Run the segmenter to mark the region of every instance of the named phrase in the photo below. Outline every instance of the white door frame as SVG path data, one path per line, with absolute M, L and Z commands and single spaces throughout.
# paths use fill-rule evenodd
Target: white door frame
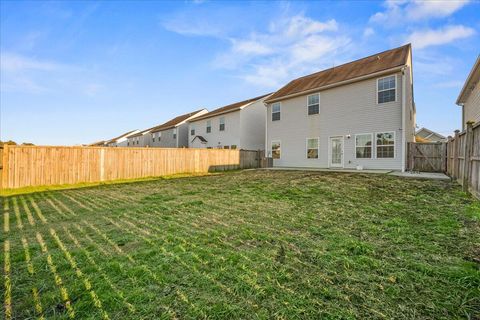
M 345 146 L 344 141 L 345 140 L 343 135 L 339 135 L 335 136 L 330 136 L 329 139 L 329 153 L 328 151 L 329 157 L 329 167 L 338 168 L 344 168 L 344 150 Z M 342 151 L 341 164 L 332 164 L 332 139 L 341 139 L 342 145 Z

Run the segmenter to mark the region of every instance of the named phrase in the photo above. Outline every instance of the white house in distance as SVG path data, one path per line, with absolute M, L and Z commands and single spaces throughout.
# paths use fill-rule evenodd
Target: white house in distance
M 103 143 L 108 147 L 126 147 L 128 143 L 128 137 L 129 137 L 139 132 L 139 130 L 133 130 L 128 132 L 127 132 L 117 137 L 112 139 L 105 142 Z
M 163 147 L 165 148 L 188 147 L 188 125 L 187 121 L 208 112 L 206 109 L 203 109 L 178 116 L 160 125 L 144 130 L 132 135 L 128 139 L 128 146 L 133 147 Z
M 476 122 L 480 122 L 480 86 L 479 82 L 480 78 L 480 56 L 478 56 L 476 61 L 466 80 L 464 85 L 457 99 L 456 104 L 462 107 L 462 130 L 466 130 L 466 123 L 470 121 Z
M 188 132 L 189 124 L 186 122 L 209 112 L 205 109 L 201 109 L 196 111 L 181 115 L 165 123 L 150 130 L 151 138 L 149 146 L 156 147 L 172 148 L 179 147 L 188 147 Z
M 268 153 L 273 159 L 274 166 L 297 167 L 405 170 L 407 142 L 415 142 L 415 121 L 416 113 L 413 94 L 412 59 L 411 44 L 407 45 L 344 64 L 293 80 L 266 99 L 267 109 L 267 120 L 266 141 Z
M 416 132 L 415 136 L 416 142 L 444 142 L 448 141 L 446 137 L 438 133 L 433 131 L 426 128 L 422 128 Z
M 267 94 L 221 107 L 189 121 L 189 138 L 188 146 L 191 148 L 218 148 L 233 149 L 256 150 L 265 150 L 265 109 L 264 100 L 271 94 Z

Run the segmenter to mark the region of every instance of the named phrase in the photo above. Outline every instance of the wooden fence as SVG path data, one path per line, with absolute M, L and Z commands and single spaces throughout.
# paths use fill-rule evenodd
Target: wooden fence
M 441 142 L 422 143 L 418 143 L 410 142 L 408 145 L 408 156 L 407 169 L 411 171 L 430 172 L 446 172 L 447 160 L 446 155 L 446 144 Z
M 0 187 L 7 189 L 36 186 L 45 186 L 107 181 L 112 180 L 151 177 L 185 173 L 202 173 L 235 169 L 256 168 L 262 163 L 258 151 L 214 149 L 132 148 L 73 147 L 16 146 L 4 145 L 1 164 L 3 168 L 0 176 Z
M 480 122 L 475 123 L 477 124 L 467 123 L 467 129 L 463 132 L 455 131 L 455 137 L 449 137 L 447 144 L 447 174 L 458 181 L 463 187 L 464 191 L 469 191 L 475 196 L 480 199 Z

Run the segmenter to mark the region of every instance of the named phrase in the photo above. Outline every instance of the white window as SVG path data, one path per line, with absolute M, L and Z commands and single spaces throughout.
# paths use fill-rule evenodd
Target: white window
M 378 79 L 377 82 L 377 101 L 379 104 L 389 102 L 396 101 L 396 77 L 395 75 L 387 77 Z
M 220 117 L 219 120 L 219 131 L 224 131 L 225 129 L 225 119 L 224 117 Z
M 307 158 L 310 159 L 318 159 L 319 151 L 319 140 L 318 138 L 315 138 L 311 139 L 307 139 Z
M 359 134 L 355 135 L 355 141 L 356 157 L 357 159 L 361 159 L 365 158 L 370 159 L 372 158 L 373 138 L 373 134 L 369 133 L 370 134 Z
M 152 133 L 152 141 L 155 142 L 156 133 Z
M 386 132 L 384 133 L 376 133 L 376 158 L 394 158 L 395 140 L 395 133 L 393 132 Z
M 275 159 L 280 159 L 281 155 L 281 145 L 280 141 L 272 141 L 271 145 L 272 149 L 272 158 Z
M 307 97 L 307 101 L 308 115 L 310 115 L 319 114 L 320 108 L 320 95 L 318 94 L 312 94 L 314 95 L 310 95 Z
M 162 141 L 161 140 L 162 133 L 160 132 L 158 132 L 158 141 Z
M 211 131 L 211 120 L 207 120 L 206 125 L 206 133 L 210 133 Z
M 272 104 L 272 121 L 276 121 L 280 120 L 281 109 L 281 105 L 280 102 L 277 102 Z
M 177 135 L 177 130 L 175 127 L 173 130 L 173 139 L 176 139 Z
M 196 127 L 192 126 L 190 132 L 191 136 L 194 136 L 195 134 L 195 128 Z

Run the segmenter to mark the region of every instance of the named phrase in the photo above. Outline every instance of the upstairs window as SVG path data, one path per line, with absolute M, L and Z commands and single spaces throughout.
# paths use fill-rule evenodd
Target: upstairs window
M 372 154 L 373 136 L 372 134 L 357 134 L 355 136 L 356 158 L 359 159 L 370 159 L 372 158 Z
M 318 94 L 308 95 L 307 99 L 308 115 L 310 115 L 319 114 L 320 102 L 320 95 Z
M 281 106 L 279 102 L 272 104 L 272 121 L 276 121 L 280 120 Z
M 313 138 L 315 139 L 307 139 L 307 159 L 318 159 L 319 147 L 319 142 L 318 138 Z
M 194 136 L 195 134 L 195 129 L 193 126 L 190 131 L 191 136 Z
M 152 141 L 155 142 L 155 139 L 156 133 L 152 133 Z
M 225 119 L 224 117 L 220 117 L 219 120 L 219 131 L 224 131 L 225 129 Z
M 206 125 L 206 133 L 210 133 L 211 131 L 211 120 L 207 120 Z
M 158 132 L 158 140 L 160 143 L 162 134 L 161 132 Z
M 177 130 L 175 127 L 173 130 L 173 139 L 176 139 L 177 135 Z
M 377 133 L 376 136 L 376 157 L 379 158 L 394 158 L 395 139 L 395 135 L 394 132 L 386 132 L 384 133 Z
M 396 77 L 395 75 L 383 78 L 377 80 L 377 100 L 379 104 L 389 102 L 396 101 Z

